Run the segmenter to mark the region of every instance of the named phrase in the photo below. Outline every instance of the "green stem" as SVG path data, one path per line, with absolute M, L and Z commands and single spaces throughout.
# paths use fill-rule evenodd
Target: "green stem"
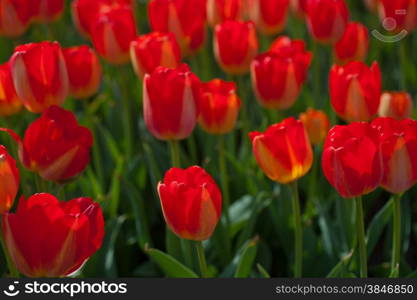
M 130 101 L 129 103 L 130 98 L 127 94 L 129 87 L 126 78 L 128 78 L 128 74 L 124 68 L 122 73 L 126 76 L 118 76 L 119 84 L 120 94 L 122 105 L 122 116 L 121 114 L 124 133 L 124 140 L 127 160 L 132 157 L 133 149 L 133 138 L 132 115 L 131 116 L 132 111 L 130 107 Z
M 5 243 L 3 232 L 0 228 L 0 241 L 3 252 L 6 260 L 7 264 L 11 277 L 16 278 L 20 277 L 19 276 L 19 273 L 14 264 L 11 258 Z M 2 216 L 0 216 L 0 223 L 2 223 Z
M 298 188 L 297 181 L 295 181 L 289 184 L 291 189 L 292 199 L 292 203 L 294 218 L 294 222 L 295 236 L 294 240 L 295 252 L 294 277 L 298 278 L 302 277 L 302 271 L 303 249 L 303 238 L 302 231 L 301 216 L 301 212 L 299 200 Z
M 219 136 L 219 167 L 220 171 L 221 181 L 223 196 L 223 204 L 227 223 L 228 228 L 230 225 L 230 215 L 229 211 L 230 203 L 230 196 L 229 187 L 228 180 L 229 182 L 225 153 L 225 138 L 223 135 Z
M 180 154 L 179 141 L 177 140 L 172 140 L 168 142 L 170 143 L 169 144 L 171 156 L 171 162 L 173 167 L 180 167 L 181 165 Z
M 407 56 L 407 48 L 406 41 L 404 40 L 402 41 L 401 41 L 399 46 L 400 48 L 400 59 L 402 67 L 401 82 L 401 89 L 405 91 L 407 90 L 407 78 L 408 68 L 411 67 L 409 64 Z
M 401 249 L 401 199 L 402 195 L 398 194 L 394 196 L 393 227 L 393 245 L 392 250 L 391 273 L 391 277 L 397 278 L 399 275 L 399 268 Z
M 360 262 L 360 277 L 362 278 L 366 278 L 367 276 L 367 259 L 366 242 L 365 238 L 364 219 L 363 206 L 362 202 L 362 198 L 363 197 L 359 196 L 355 198 L 356 204 L 356 220 L 357 234 L 359 250 Z
M 200 267 L 201 275 L 202 278 L 208 278 L 207 267 L 207 265 L 203 246 L 202 241 L 195 241 L 195 246 L 198 256 L 199 263 Z

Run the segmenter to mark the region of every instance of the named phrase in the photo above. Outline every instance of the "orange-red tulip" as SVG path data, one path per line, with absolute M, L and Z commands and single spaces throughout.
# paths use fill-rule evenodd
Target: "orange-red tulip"
M 197 165 L 186 169 L 172 168 L 165 174 L 163 182 L 158 183 L 158 190 L 164 217 L 169 227 L 175 234 L 184 239 L 200 241 L 209 239 L 213 232 L 221 216 L 222 202 L 222 198 L 221 193 L 216 183 L 210 175 L 203 169 Z
M 199 112 L 199 105 L 201 97 L 201 84 L 197 76 L 192 73 L 187 65 L 184 64 L 175 69 L 158 66 L 153 73 L 145 75 L 143 83 L 143 107 L 145 123 L 149 131 L 157 138 L 163 140 L 178 140 L 186 138 L 190 135 L 196 125 Z
M 152 30 L 163 32 L 170 32 L 174 33 L 181 47 L 182 52 L 185 57 L 193 54 L 204 44 L 206 33 L 206 0 L 151 0 L 148 5 L 148 14 Z
M 333 66 L 330 72 L 330 93 L 332 106 L 338 115 L 347 122 L 364 121 L 368 121 L 377 113 L 380 102 L 381 92 L 381 72 L 377 62 L 374 62 L 370 68 L 362 62 L 351 62 L 344 66 Z
M 259 165 L 264 172 L 271 180 L 284 184 L 292 182 L 304 176 L 311 168 L 313 160 L 313 155 L 311 145 L 306 131 L 302 122 L 291 117 L 269 127 L 264 133 L 256 132 L 251 132 L 249 135 L 252 142 L 254 155 Z
M 309 139 L 312 144 L 319 144 L 323 142 L 327 135 L 330 128 L 330 124 L 329 120 L 327 116 L 323 111 L 310 108 L 309 107 L 305 113 L 301 113 L 299 117 L 300 121 L 304 124 L 304 126 L 308 133 Z
M 20 111 L 22 107 L 22 103 L 16 93 L 14 86 L 9 64 L 5 62 L 5 64 L 0 65 L 0 116 L 9 116 L 15 114 Z
M 84 44 L 83 46 L 80 46 L 63 49 L 63 52 L 67 67 L 69 79 L 70 90 L 70 94 L 75 98 L 81 99 L 90 97 L 96 93 L 100 85 L 102 72 L 101 66 L 98 58 L 94 50 Z
M 19 172 L 15 161 L 8 153 L 4 146 L 0 145 L 0 215 L 10 210 L 12 206 L 18 191 L 19 187 Z
M 255 24 L 260 33 L 267 35 L 275 35 L 283 31 L 287 21 L 288 12 L 290 4 L 290 0 L 246 0 L 248 5 L 247 9 L 248 11 L 249 17 Z
M 365 26 L 360 23 L 356 22 L 350 22 L 347 26 L 344 34 L 340 41 L 336 43 L 334 52 L 336 59 L 339 64 L 345 64 L 352 61 L 364 61 L 367 55 L 368 51 L 369 43 L 368 30 Z
M 110 63 L 116 65 L 128 63 L 130 59 L 130 43 L 137 37 L 137 32 L 134 15 L 132 9 L 129 7 L 124 7 L 122 8 L 112 9 L 106 13 L 100 15 L 97 19 L 91 26 L 91 34 L 94 46 L 99 54 Z
M 32 16 L 32 12 L 26 0 L 0 0 L 0 36 L 15 37 L 23 34 L 27 30 L 30 20 Z
M 252 83 L 257 99 L 261 105 L 267 108 L 280 109 L 287 109 L 293 105 L 296 100 L 307 77 L 307 71 L 312 59 L 312 54 L 305 50 L 305 45 L 303 41 L 299 40 L 292 40 L 287 37 L 280 37 L 272 45 L 270 51 L 260 55 L 253 60 L 251 67 L 251 73 Z
M 379 132 L 367 123 L 353 123 L 343 126 L 336 126 L 331 129 L 326 139 L 322 156 L 322 167 L 324 174 L 329 182 L 338 192 L 343 198 L 350 198 L 360 196 L 371 192 L 380 185 L 383 175 L 383 170 L 381 149 Z
M 79 198 L 60 202 L 52 195 L 43 193 L 34 195 L 25 200 L 23 196 L 19 201 L 19 205 L 16 213 L 6 213 L 3 218 L 2 227 L 6 246 L 14 264 L 20 272 L 29 277 L 61 277 L 69 275 L 76 271 L 101 247 L 104 234 L 104 222 L 101 207 L 90 198 Z
M 249 71 L 251 62 L 258 52 L 258 42 L 256 34 L 256 30 L 253 22 L 227 21 L 216 26 L 214 36 L 214 49 L 216 60 L 225 72 L 236 75 L 243 74 Z
M 377 5 L 381 21 L 385 29 L 391 32 L 401 32 L 402 30 L 411 31 L 416 28 L 417 24 L 417 0 L 379 0 Z
M 139 78 L 143 78 L 146 73 L 152 73 L 158 66 L 162 66 L 170 68 L 175 68 L 180 64 L 181 56 L 181 51 L 173 33 L 168 33 L 152 32 L 152 33 L 141 35 L 131 42 L 130 49 L 131 60 L 134 69 Z
M 381 96 L 381 102 L 379 107 L 378 114 L 381 117 L 389 117 L 393 118 L 397 120 L 401 120 L 406 119 L 411 117 L 413 109 L 413 101 L 409 93 L 405 92 L 384 92 Z
M 382 157 L 383 158 L 384 174 L 381 185 L 390 192 L 396 194 L 403 193 L 412 187 L 417 181 L 417 121 L 408 119 L 400 121 L 390 118 L 377 118 L 372 122 L 372 126 L 380 132 Z
M 209 25 L 213 27 L 228 20 L 242 20 L 243 16 L 244 0 L 207 0 L 207 17 Z
M 45 42 L 25 44 L 16 47 L 13 55 L 10 60 L 10 66 L 16 92 L 26 108 L 30 111 L 36 113 L 42 112 L 51 105 L 61 105 L 65 101 L 69 89 L 68 74 L 64 57 L 60 46 L 58 42 L 51 42 L 45 41 Z
M 64 0 L 28 0 L 28 3 L 25 5 L 29 5 L 32 12 L 32 17 L 34 21 L 39 22 L 51 22 L 55 20 L 61 16 L 64 10 L 64 6 L 65 4 Z
M 349 17 L 349 12 L 344 0 L 309 0 L 307 4 L 307 22 L 310 33 L 315 40 L 325 44 L 334 44 L 343 36 Z
M 200 109 L 199 124 L 204 130 L 212 134 L 224 134 L 230 132 L 235 127 L 241 103 L 239 98 L 236 93 L 236 85 L 232 82 L 228 82 L 218 79 L 214 79 L 209 82 L 202 84 L 202 98 L 200 104 Z

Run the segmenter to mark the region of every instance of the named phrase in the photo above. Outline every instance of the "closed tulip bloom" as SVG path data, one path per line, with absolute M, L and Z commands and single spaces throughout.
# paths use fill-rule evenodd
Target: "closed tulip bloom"
M 187 65 L 184 64 L 175 69 L 163 67 L 157 67 L 153 73 L 145 75 L 143 83 L 143 107 L 145 123 L 149 131 L 157 138 L 161 140 L 178 140 L 187 138 L 192 132 L 197 122 L 197 118 L 199 113 L 199 105 L 201 97 L 201 83 L 197 76 L 192 73 Z
M 15 161 L 8 153 L 6 149 L 3 145 L 0 145 L 0 215 L 10 210 L 12 206 L 18 191 L 19 187 L 19 172 Z
M 244 0 L 207 0 L 207 17 L 209 25 L 213 27 L 228 20 L 242 20 L 243 16 Z
M 345 126 L 336 126 L 331 129 L 325 141 L 322 157 L 322 168 L 325 176 L 329 182 L 337 191 L 342 197 L 347 198 L 357 197 L 371 192 L 380 185 L 383 175 L 383 170 L 380 140 L 378 131 L 369 124 L 356 122 Z
M 209 82 L 202 84 L 202 98 L 200 104 L 200 110 L 199 123 L 204 130 L 212 134 L 224 134 L 230 132 L 235 127 L 241 103 L 239 98 L 236 93 L 236 85 L 232 82 L 226 82 L 220 79 L 214 79 Z
M 151 0 L 148 5 L 148 14 L 152 30 L 163 32 L 173 32 L 177 40 L 181 47 L 182 52 L 184 56 L 189 56 L 195 53 L 204 43 L 206 35 L 206 0 Z
M 21 101 L 17 95 L 14 87 L 13 80 L 10 69 L 9 64 L 5 62 L 5 64 L 0 65 L 0 116 L 9 116 L 15 114 L 21 110 L 22 105 Z
M 329 120 L 327 116 L 324 112 L 320 110 L 316 110 L 312 108 L 308 108 L 306 112 L 300 114 L 299 119 L 303 123 L 306 130 L 308 134 L 310 142 L 313 144 L 319 144 L 323 142 L 327 135 L 330 128 L 330 124 Z
M 326 44 L 334 44 L 342 38 L 349 18 L 349 12 L 344 0 L 309 0 L 307 4 L 307 22 L 310 33 L 316 41 Z
M 279 183 L 286 184 L 294 181 L 304 176 L 310 170 L 313 160 L 313 155 L 312 150 L 308 136 L 302 122 L 291 117 L 269 127 L 264 133 L 256 132 L 251 132 L 249 135 L 252 142 L 253 152 L 257 162 L 268 178 Z
M 384 174 L 381 185 L 388 191 L 395 194 L 403 193 L 412 187 L 417 181 L 417 121 L 409 119 L 400 121 L 390 118 L 376 118 L 371 125 L 379 131 L 381 140 L 381 147 L 384 170 Z
M 99 16 L 91 28 L 91 33 L 94 46 L 99 54 L 107 61 L 112 64 L 118 65 L 127 63 L 130 59 L 130 43 L 137 37 L 137 32 L 134 15 L 131 8 L 124 7 L 124 8 L 113 9 L 106 13 Z
M 0 0 L 0 36 L 12 37 L 16 37 L 21 35 L 27 30 L 30 20 L 32 16 L 30 7 L 27 3 L 27 0 Z
M 27 128 L 23 140 L 15 133 L 8 129 L 0 129 L 10 133 L 13 138 L 18 142 L 20 159 L 23 165 L 28 169 L 36 173 L 46 180 L 62 183 L 71 180 L 82 172 L 86 167 L 90 160 L 90 152 L 93 142 L 93 137 L 89 129 L 78 125 L 77 121 L 73 113 L 56 106 L 51 106 L 37 119 Z
M 10 60 L 10 66 L 16 92 L 26 108 L 30 111 L 36 113 L 40 113 L 52 105 L 62 105 L 66 98 L 69 90 L 68 74 L 66 65 L 61 48 L 58 42 L 52 42 L 47 41 L 43 42 L 26 44 L 16 47 L 13 55 Z
M 221 193 L 216 183 L 210 175 L 202 168 L 198 166 L 193 166 L 186 169 L 173 168 L 167 171 L 162 182 L 158 183 L 158 190 L 164 217 L 170 229 L 180 238 L 197 241 L 208 240 L 212 234 L 221 216 L 222 202 L 222 198 Z
M 381 97 L 381 102 L 379 107 L 378 114 L 381 117 L 389 117 L 393 118 L 397 120 L 403 120 L 411 117 L 413 109 L 413 101 L 409 93 L 405 92 L 384 92 Z
M 360 23 L 356 22 L 350 22 L 347 26 L 344 34 L 340 41 L 336 43 L 334 52 L 337 60 L 339 64 L 345 64 L 352 61 L 364 61 L 367 55 L 368 51 L 369 43 L 368 30 L 365 26 Z
M 291 0 L 290 3 L 290 5 L 296 16 L 301 19 L 304 19 L 306 15 L 307 9 L 307 2 L 310 0 Z
M 400 32 L 404 30 L 411 31 L 416 28 L 417 24 L 417 0 L 379 0 L 378 5 L 378 9 L 381 21 L 385 29 L 391 32 L 395 33 Z
M 80 198 L 59 202 L 57 198 L 50 194 L 43 193 L 33 195 L 26 200 L 21 197 L 16 213 L 6 213 L 3 218 L 2 227 L 6 246 L 14 264 L 20 272 L 29 277 L 64 277 L 75 272 L 101 247 L 104 234 L 104 222 L 101 207 L 90 198 Z
M 162 66 L 170 68 L 176 68 L 180 64 L 181 56 L 181 51 L 173 33 L 168 33 L 152 32 L 152 33 L 141 35 L 131 42 L 130 49 L 131 60 L 136 74 L 141 78 L 147 73 L 152 73 L 158 66 Z
M 255 27 L 252 22 L 230 21 L 225 22 L 216 26 L 214 36 L 214 49 L 216 60 L 224 71 L 231 74 L 238 75 L 246 73 L 249 71 L 251 62 L 258 53 L 258 42 Z
M 270 51 L 256 57 L 253 61 L 251 67 L 251 73 L 252 83 L 257 99 L 262 106 L 272 109 L 287 109 L 291 107 L 298 97 L 303 84 L 307 77 L 307 72 L 311 62 L 312 54 L 305 50 L 305 45 L 303 41 L 299 40 L 292 40 L 287 37 L 281 37 L 272 44 Z
M 81 99 L 87 98 L 95 94 L 99 88 L 101 80 L 102 72 L 101 66 L 98 58 L 94 50 L 84 44 L 83 46 L 80 46 L 63 49 L 63 52 L 68 71 L 70 89 L 70 93 L 74 98 Z
M 362 62 L 351 62 L 344 66 L 333 66 L 330 72 L 330 93 L 332 106 L 338 115 L 347 122 L 364 121 L 368 121 L 377 113 L 380 102 L 381 90 L 381 72 L 378 63 L 374 62 L 370 68 Z
M 255 24 L 260 33 L 267 35 L 275 35 L 283 31 L 285 27 L 287 22 L 288 12 L 290 4 L 290 0 L 247 0 L 248 6 L 247 8 L 250 20 L 252 20 Z
M 50 22 L 54 21 L 59 18 L 62 14 L 64 10 L 64 6 L 65 4 L 64 0 L 28 0 L 29 4 L 31 8 L 33 16 L 33 20 L 37 22 Z

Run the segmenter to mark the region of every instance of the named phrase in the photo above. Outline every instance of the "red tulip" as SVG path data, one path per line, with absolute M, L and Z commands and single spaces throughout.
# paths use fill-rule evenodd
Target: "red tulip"
M 201 96 L 201 84 L 199 79 L 190 70 L 187 65 L 184 64 L 175 69 L 171 69 L 164 67 L 157 67 L 153 73 L 145 75 L 143 83 L 143 107 L 145 123 L 149 131 L 157 138 L 163 140 L 178 140 L 186 138 L 191 134 L 196 124 L 199 111 L 199 104 Z
M 227 21 L 215 27 L 214 50 L 216 59 L 224 71 L 231 74 L 243 74 L 249 71 L 251 62 L 258 52 L 258 42 L 255 27 L 252 22 L 231 21 Z
M 287 109 L 293 105 L 296 100 L 307 77 L 307 71 L 312 59 L 312 54 L 306 51 L 304 42 L 300 40 L 292 40 L 287 37 L 281 37 L 272 44 L 270 51 L 260 55 L 253 60 L 251 67 L 251 71 L 252 83 L 255 93 L 260 104 L 268 108 Z
M 257 28 L 262 34 L 269 35 L 275 35 L 283 31 L 287 21 L 288 11 L 290 4 L 290 0 L 247 0 L 248 4 L 248 8 L 247 8 L 250 19 L 255 23 Z
M 303 123 L 312 144 L 319 144 L 324 141 L 328 133 L 330 127 L 330 123 L 328 117 L 323 111 L 309 108 L 305 113 L 301 113 L 299 117 L 300 121 Z
M 113 9 L 99 16 L 97 20 L 91 25 L 91 34 L 94 46 L 99 54 L 111 64 L 123 64 L 128 62 L 130 58 L 130 43 L 137 37 L 137 32 L 134 15 L 131 8 L 123 7 L 124 8 Z
M 166 172 L 163 182 L 158 183 L 158 191 L 164 216 L 169 227 L 175 234 L 184 239 L 199 241 L 206 240 L 211 236 L 221 216 L 222 198 L 221 193 L 217 185 L 211 176 L 203 169 L 197 165 L 186 169 L 172 168 Z
M 29 277 L 63 277 L 75 272 L 101 247 L 104 234 L 104 222 L 100 206 L 90 198 L 78 198 L 60 202 L 52 195 L 43 193 L 33 195 L 26 200 L 21 197 L 16 213 L 6 213 L 3 218 L 2 227 L 6 245 L 12 260 L 19 271 Z
M 101 80 L 102 70 L 99 60 L 94 50 L 85 45 L 63 49 L 63 52 L 67 67 L 70 87 L 70 94 L 75 98 L 87 98 L 95 94 L 99 88 Z
M 245 0 L 207 0 L 207 13 L 208 23 L 213 27 L 228 20 L 242 20 L 243 14 L 244 3 L 242 2 Z
M 349 17 L 349 12 L 344 0 L 309 0 L 307 4 L 307 21 L 309 30 L 314 39 L 322 43 L 329 44 L 334 44 L 343 36 Z
M 344 66 L 333 66 L 330 72 L 330 93 L 332 106 L 336 112 L 340 117 L 348 122 L 363 121 L 368 121 L 377 113 L 380 102 L 381 90 L 381 73 L 377 62 L 374 62 L 370 68 L 361 62 L 352 62 Z
M 369 40 L 368 34 L 368 30 L 365 26 L 360 23 L 356 22 L 350 22 L 347 26 L 344 34 L 340 41 L 336 43 L 335 48 L 335 56 L 339 64 L 345 64 L 352 61 L 364 61 L 368 52 Z
M 17 95 L 14 86 L 9 64 L 5 62 L 5 64 L 0 65 L 0 116 L 9 116 L 15 114 L 21 110 L 22 105 L 21 101 Z
M 206 20 L 206 0 L 150 0 L 148 7 L 148 14 L 152 30 L 163 32 L 170 32 L 174 33 L 181 47 L 182 52 L 185 57 L 195 53 L 203 44 L 205 40 L 206 32 L 205 26 Z
M 259 165 L 264 172 L 271 180 L 284 184 L 292 182 L 304 176 L 311 168 L 313 160 L 313 155 L 312 150 L 308 136 L 302 122 L 291 117 L 269 127 L 264 133 L 256 132 L 251 132 L 249 135 L 252 142 L 254 155 Z
M 383 175 L 382 157 L 379 134 L 377 130 L 367 123 L 351 123 L 350 125 L 342 126 L 336 126 L 331 129 L 325 141 L 322 157 L 322 168 L 325 176 L 329 182 L 338 192 L 343 198 L 350 198 L 360 196 L 369 193 L 375 189 L 380 185 Z
M 0 145 L 0 215 L 10 210 L 13 204 L 15 198 L 17 194 L 19 187 L 19 172 L 14 159 L 10 156 L 4 146 Z
M 7 129 L 0 129 L 10 133 L 13 138 L 18 142 L 20 159 L 23 165 L 28 169 L 37 173 L 46 180 L 58 182 L 64 182 L 70 180 L 82 172 L 90 161 L 90 152 L 93 142 L 93 137 L 89 129 L 78 125 L 77 121 L 73 113 L 56 106 L 51 106 L 37 119 L 27 128 L 23 140 L 15 133 L 11 130 Z
M 176 68 L 180 64 L 181 56 L 180 49 L 175 37 L 172 33 L 167 33 L 154 32 L 137 37 L 134 41 L 131 42 L 130 48 L 131 60 L 136 74 L 142 79 L 146 73 L 152 73 L 158 66 L 162 66 L 170 68 Z
M 241 102 L 236 93 L 236 85 L 232 82 L 228 82 L 218 79 L 214 79 L 209 82 L 202 85 L 202 97 L 200 105 L 200 109 L 199 123 L 204 130 L 213 134 L 224 134 L 230 132 L 235 126 L 237 120 Z
M 64 10 L 64 4 L 65 4 L 64 0 L 29 0 L 27 5 L 29 5 L 32 11 L 33 20 L 39 22 L 51 22 L 55 20 L 60 17 Z
M 31 12 L 30 7 L 27 3 L 27 0 L 0 0 L 0 36 L 12 37 L 16 37 L 21 35 L 27 30 L 31 17 Z
M 373 12 L 377 10 L 378 2 L 381 0 L 364 0 L 365 3 L 369 10 Z
M 417 121 L 408 119 L 400 121 L 390 118 L 377 118 L 372 122 L 372 126 L 380 132 L 382 157 L 383 159 L 384 174 L 381 185 L 390 192 L 396 194 L 403 193 L 412 187 L 417 181 Z
M 307 9 L 307 4 L 309 0 L 291 0 L 290 2 L 292 10 L 294 11 L 296 16 L 301 19 L 304 19 L 306 15 Z
M 379 0 L 377 5 L 380 16 L 381 21 L 385 29 L 391 32 L 399 32 L 403 30 L 411 31 L 416 28 L 417 24 L 417 0 Z
M 409 93 L 405 92 L 384 92 L 381 97 L 381 102 L 379 107 L 378 114 L 381 117 L 389 117 L 393 118 L 397 120 L 401 120 L 406 119 L 411 117 L 413 109 L 413 101 Z
M 46 41 L 44 42 L 27 44 L 16 47 L 13 55 L 10 60 L 10 66 L 16 92 L 23 103 L 28 110 L 35 113 L 40 113 L 50 106 L 63 104 L 67 96 L 69 87 L 67 70 L 65 61 L 59 43 Z

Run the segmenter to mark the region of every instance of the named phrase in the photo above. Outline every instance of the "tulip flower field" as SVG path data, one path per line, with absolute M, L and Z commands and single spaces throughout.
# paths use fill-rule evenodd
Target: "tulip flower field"
M 25 0 L 0 0 L 0 199 L 1 231 L 0 271 L 3 277 L 49 277 L 108 278 L 127 277 L 256 278 L 285 277 L 417 277 L 417 124 L 414 104 L 417 88 L 417 0 Z

